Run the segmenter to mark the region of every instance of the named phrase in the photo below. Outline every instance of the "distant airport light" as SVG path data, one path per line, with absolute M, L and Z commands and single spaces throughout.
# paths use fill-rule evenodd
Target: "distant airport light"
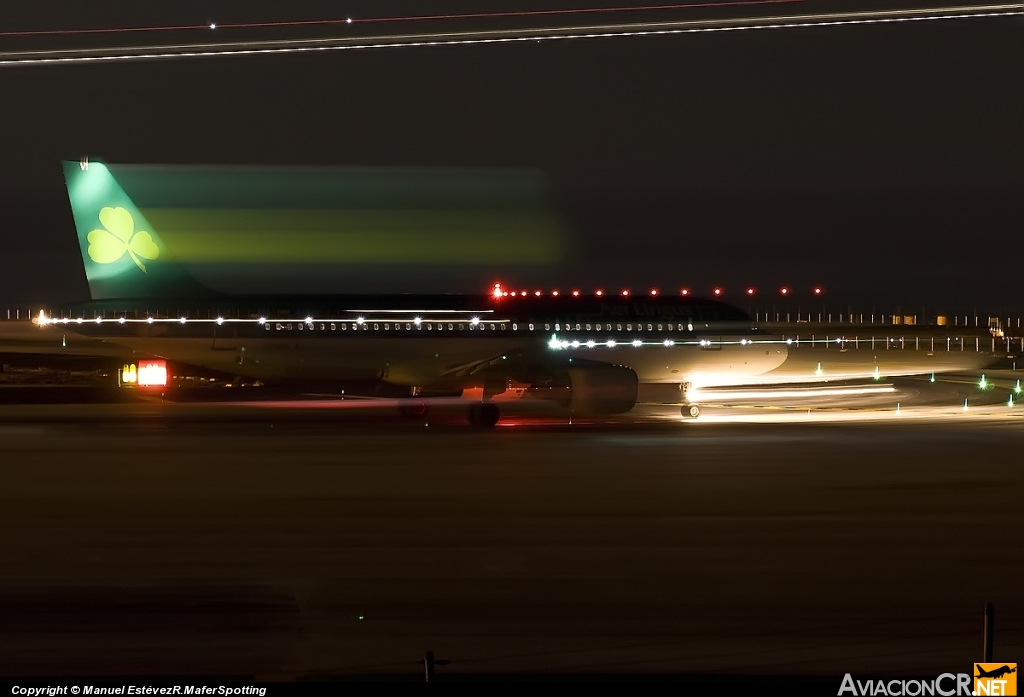
M 262 325 L 266 323 L 266 318 L 264 317 L 260 317 L 258 321 Z
M 347 24 L 351 24 L 353 22 L 352 18 L 347 18 L 346 21 Z
M 789 294 L 789 290 L 787 287 L 782 287 L 780 290 L 780 294 L 784 296 Z
M 416 326 L 420 326 L 423 320 L 419 317 L 415 317 L 413 321 Z M 479 318 L 474 318 L 472 323 L 476 324 L 479 322 Z
M 621 294 L 624 296 L 628 296 L 630 292 L 628 289 L 624 289 Z
M 586 342 L 586 346 L 589 348 L 593 348 L 596 346 L 596 342 L 594 340 L 590 340 Z
M 479 317 L 473 317 L 471 320 L 471 324 L 475 326 L 479 325 L 480 321 Z M 420 322 L 419 318 L 417 318 L 416 323 L 419 324 Z
M 224 321 L 225 320 L 221 317 L 216 318 L 216 322 L 218 325 L 222 325 Z
M 657 296 L 658 294 L 658 290 L 656 289 L 651 289 L 650 291 L 650 295 L 653 296 Z
M 716 287 L 713 291 L 713 293 L 717 298 L 717 296 L 721 296 L 723 292 L 721 288 Z
M 551 294 L 554 298 L 555 297 L 559 296 L 559 292 L 556 288 L 556 290 L 553 290 Z
M 99 324 L 102 322 L 102 318 L 98 317 L 94 319 L 96 323 Z M 185 321 L 183 320 L 182 320 L 183 322 Z
M 813 291 L 815 295 L 821 295 L 823 291 L 824 290 L 820 287 L 815 287 Z
M 503 296 L 503 292 L 500 283 L 494 284 L 492 293 L 495 298 L 499 299 Z
M 674 345 L 674 341 L 667 339 L 663 341 L 664 346 L 669 347 Z
M 597 290 L 595 294 L 598 296 L 603 296 L 603 290 L 599 290 L 601 289 Z
M 573 348 L 579 348 L 580 344 L 581 343 L 577 340 L 575 340 L 571 342 L 572 349 Z
M 208 26 L 211 30 L 215 30 L 217 27 L 216 23 L 212 23 Z
M 125 324 L 126 320 L 126 318 L 124 317 L 122 317 L 118 320 L 120 324 Z
M 688 296 L 690 292 L 689 290 L 690 289 L 685 288 L 681 289 L 681 295 L 686 296 Z
M 753 296 L 755 293 L 755 289 L 751 287 L 752 288 L 747 288 L 746 293 L 749 296 Z
M 526 290 L 521 291 L 521 297 L 526 297 L 528 294 Z
M 182 324 L 186 324 L 187 320 L 187 318 L 185 317 L 181 317 L 180 319 L 180 323 Z
M 642 342 L 640 339 L 636 339 L 632 341 L 632 346 L 636 347 L 640 347 L 642 346 Z
M 542 291 L 538 290 L 534 292 L 536 297 L 540 297 L 542 295 Z
M 365 321 L 365 318 L 360 316 L 359 318 L 358 316 L 356 321 L 358 325 L 363 325 Z
M 575 290 L 572 291 L 572 296 L 575 297 L 579 297 L 581 291 Z
M 612 348 L 616 346 L 616 342 L 613 340 L 609 340 L 605 343 L 607 347 Z

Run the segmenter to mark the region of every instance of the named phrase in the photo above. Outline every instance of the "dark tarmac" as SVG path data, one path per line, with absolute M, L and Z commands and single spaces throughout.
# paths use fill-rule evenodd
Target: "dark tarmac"
M 391 412 L 282 405 L 144 404 L 0 405 L 0 560 L 0 675 L 218 674 L 280 679 L 389 674 L 419 676 L 426 649 L 451 662 L 444 673 L 798 675 L 841 676 L 924 676 L 967 671 L 981 655 L 983 606 L 996 603 L 996 661 L 1024 658 L 1024 512 L 1024 418 L 945 417 L 846 421 L 728 421 L 729 409 L 706 408 L 707 420 L 683 424 L 671 409 L 649 409 L 617 419 L 569 421 L 560 414 L 525 414 L 488 433 L 466 428 L 460 412 L 434 412 L 428 424 L 392 417 Z M 920 386 L 900 388 L 921 404 L 959 404 L 970 385 L 948 386 L 929 401 Z

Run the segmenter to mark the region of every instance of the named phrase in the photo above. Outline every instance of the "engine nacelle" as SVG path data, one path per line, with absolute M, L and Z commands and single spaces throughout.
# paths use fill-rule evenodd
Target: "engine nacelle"
M 614 414 L 627 412 L 633 408 L 637 401 L 639 380 L 635 371 L 627 367 L 608 365 L 591 365 L 583 367 L 566 370 L 570 389 L 570 396 L 568 406 L 572 411 L 586 413 Z

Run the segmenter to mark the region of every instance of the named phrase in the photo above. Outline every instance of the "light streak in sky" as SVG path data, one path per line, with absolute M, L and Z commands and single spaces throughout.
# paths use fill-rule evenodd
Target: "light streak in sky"
M 405 48 L 435 46 L 456 46 L 579 39 L 656 36 L 743 31 L 887 24 L 943 20 L 1010 17 L 1024 15 L 1024 3 L 1001 5 L 973 6 L 948 6 L 920 9 L 751 17 L 739 19 L 718 19 L 572 26 L 499 30 L 393 35 L 370 37 L 340 37 L 328 39 L 307 39 L 189 44 L 38 51 L 0 52 L 0 66 L 33 65 L 48 65 L 204 57 L 313 53 L 328 51 L 385 48 Z
M 176 31 L 206 31 L 211 30 L 324 26 L 420 21 L 477 19 L 495 19 L 544 16 L 560 16 L 598 13 L 603 14 L 632 12 L 741 7 L 745 6 L 802 3 L 809 0 L 731 0 L 733 1 L 632 6 L 513 11 L 380 17 L 277 21 L 261 22 L 215 23 L 134 27 L 117 27 L 82 29 L 24 30 L 0 31 L 0 36 L 6 37 L 27 36 L 56 36 L 60 35 L 107 34 Z

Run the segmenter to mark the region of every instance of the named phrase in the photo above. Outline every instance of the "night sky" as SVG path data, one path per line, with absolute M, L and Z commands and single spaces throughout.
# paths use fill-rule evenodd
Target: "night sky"
M 497 277 L 523 287 L 690 288 L 705 295 L 717 284 L 742 307 L 742 287 L 757 286 L 759 307 L 768 307 L 786 284 L 811 306 L 810 287 L 820 284 L 835 309 L 937 308 L 945 311 L 1020 312 L 1024 238 L 1021 211 L 1024 151 L 1024 20 L 1013 18 L 657 37 L 600 39 L 485 46 L 345 51 L 318 55 L 231 57 L 81 66 L 0 68 L 0 121 L 4 155 L 0 181 L 0 306 L 85 299 L 87 291 L 59 161 L 87 154 L 117 163 L 524 167 L 543 171 L 551 182 L 552 204 L 572 238 L 570 251 L 558 265 L 523 269 L 477 268 L 390 271 L 397 291 L 480 292 Z M 482 3 L 366 2 L 302 2 L 164 3 L 58 2 L 51 0 L 4 7 L 4 30 L 377 16 L 480 10 Z M 491 10 L 528 6 L 503 0 L 485 4 Z M 362 290 L 339 276 L 337 292 Z

